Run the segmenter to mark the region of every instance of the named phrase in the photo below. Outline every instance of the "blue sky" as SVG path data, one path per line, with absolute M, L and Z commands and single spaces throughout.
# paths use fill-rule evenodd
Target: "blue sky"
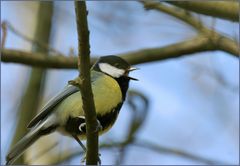
M 217 51 L 196 54 L 191 56 L 145 64 L 137 65 L 140 69 L 131 75 L 138 78 L 140 82 L 132 82 L 130 88 L 137 89 L 146 95 L 150 101 L 150 113 L 145 124 L 138 134 L 139 138 L 148 140 L 164 146 L 183 150 L 200 156 L 230 164 L 239 164 L 239 96 L 238 92 L 239 86 L 239 60 L 226 53 Z M 145 48 L 159 47 L 187 39 L 193 37 L 196 33 L 193 29 L 165 14 L 154 11 L 145 11 L 140 3 L 131 1 L 127 2 L 93 2 L 88 2 L 91 54 L 100 56 L 127 52 Z M 8 120 L 14 118 L 17 106 L 27 80 L 30 68 L 23 65 L 1 63 L 1 126 L 2 142 L 1 154 L 2 163 L 9 146 L 15 123 Z M 70 47 L 77 51 L 77 35 L 73 2 L 55 2 L 54 24 L 51 36 L 51 42 L 53 47 L 65 54 L 69 53 Z M 7 20 L 20 31 L 30 37 L 34 35 L 36 12 L 38 8 L 38 2 L 6 2 L 1 2 L 1 20 Z M 141 148 L 130 147 L 124 164 L 203 164 L 192 160 L 165 154 L 160 154 Z M 46 87 L 44 91 L 44 103 L 64 87 L 68 81 L 77 76 L 78 70 L 58 70 L 52 69 L 48 71 Z M 115 125 L 108 134 L 102 136 L 101 141 L 122 139 L 127 126 L 126 121 L 129 117 L 128 107 L 124 106 Z M 230 36 L 239 36 L 238 24 L 217 19 L 215 29 Z M 30 50 L 32 45 L 10 32 L 8 32 L 6 47 L 24 50 Z M 113 164 L 118 153 L 105 149 L 102 153 L 102 164 Z M 55 134 L 62 143 L 61 148 L 77 147 L 76 143 L 69 138 Z M 230 86 L 223 86 L 216 76 L 215 71 L 223 77 Z M 207 25 L 211 26 L 212 19 L 208 17 L 201 17 Z M 75 158 L 70 164 L 78 162 L 80 158 Z M 230 87 L 236 87 L 233 91 Z

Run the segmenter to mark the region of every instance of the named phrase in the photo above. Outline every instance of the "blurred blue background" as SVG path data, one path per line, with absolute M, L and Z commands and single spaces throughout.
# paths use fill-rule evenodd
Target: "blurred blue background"
M 239 164 L 239 63 L 238 59 L 224 52 L 216 51 L 212 52 L 199 53 L 189 56 L 139 65 L 140 70 L 133 72 L 132 76 L 138 78 L 140 82 L 132 82 L 130 88 L 138 90 L 147 96 L 150 102 L 150 113 L 144 125 L 138 133 L 138 137 L 170 148 L 180 149 L 199 156 L 229 164 Z M 196 32 L 183 23 L 163 13 L 151 10 L 146 12 L 141 4 L 133 1 L 125 2 L 114 1 L 98 2 L 87 2 L 90 34 L 91 55 L 106 55 L 123 53 L 140 49 L 163 46 L 185 40 L 194 36 Z M 30 67 L 18 64 L 1 63 L 1 165 L 5 160 L 5 156 L 9 148 L 16 124 L 14 118 L 18 116 L 16 112 L 20 99 L 25 87 L 25 82 L 29 76 Z M 57 1 L 54 5 L 53 28 L 51 34 L 51 46 L 68 56 L 71 49 L 77 54 L 77 35 L 73 2 Z M 36 21 L 36 16 L 38 8 L 38 2 L 13 2 L 1 1 L 1 20 L 7 20 L 18 30 L 29 37 L 33 37 Z M 128 149 L 127 156 L 123 164 L 204 164 L 197 161 L 170 154 L 159 153 L 138 147 L 133 146 Z M 44 91 L 43 104 L 52 97 L 66 85 L 67 81 L 77 76 L 78 70 L 50 69 L 47 73 L 47 82 Z M 126 122 L 129 118 L 128 108 L 124 106 L 114 127 L 105 135 L 101 137 L 100 142 L 106 142 L 110 140 L 121 140 L 124 136 L 127 125 Z M 224 20 L 216 19 L 214 28 L 218 31 L 236 39 L 239 35 L 239 24 Z M 9 31 L 7 35 L 6 48 L 20 49 L 30 51 L 31 44 Z M 61 142 L 59 149 L 69 149 L 79 146 L 71 139 L 54 133 L 53 137 Z M 101 150 L 102 164 L 113 164 L 119 152 L 111 150 Z M 213 21 L 211 17 L 200 17 L 206 25 L 211 26 Z M 34 146 L 39 148 L 43 142 L 51 143 L 51 139 L 43 138 Z M 79 156 L 63 164 L 75 164 L 79 162 Z M 47 163 L 43 156 L 33 163 Z M 33 149 L 29 155 L 34 155 L 35 151 Z M 50 151 L 48 155 L 57 151 Z

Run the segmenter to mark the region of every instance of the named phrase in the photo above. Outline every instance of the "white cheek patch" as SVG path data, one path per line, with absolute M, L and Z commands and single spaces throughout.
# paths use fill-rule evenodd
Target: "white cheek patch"
M 124 75 L 125 71 L 125 70 L 117 68 L 107 63 L 99 63 L 99 67 L 101 71 L 110 75 L 115 78 L 119 78 L 120 76 Z

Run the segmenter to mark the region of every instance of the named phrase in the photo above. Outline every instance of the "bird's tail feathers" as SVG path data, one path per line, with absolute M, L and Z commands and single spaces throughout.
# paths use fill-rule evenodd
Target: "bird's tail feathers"
M 29 147 L 38 139 L 43 135 L 51 133 L 57 127 L 55 126 L 50 126 L 46 128 L 45 125 L 44 121 L 43 123 L 41 123 L 34 128 L 29 131 L 16 145 L 12 148 L 6 157 L 6 165 L 10 165 Z

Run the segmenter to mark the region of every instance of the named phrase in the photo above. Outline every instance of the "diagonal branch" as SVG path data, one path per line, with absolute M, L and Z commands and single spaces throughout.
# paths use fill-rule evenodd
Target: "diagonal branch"
M 133 141 L 133 145 L 138 146 L 142 148 L 145 148 L 150 149 L 158 153 L 164 153 L 172 155 L 174 155 L 185 158 L 192 160 L 201 162 L 208 165 L 228 165 L 228 164 L 223 162 L 210 159 L 193 154 L 180 149 L 173 148 L 162 146 L 152 142 L 145 140 L 139 140 L 134 142 Z
M 209 43 L 209 39 L 204 36 L 200 35 L 196 37 L 195 38 L 167 46 L 156 48 L 148 49 L 144 49 L 139 51 L 127 53 L 125 54 L 121 54 L 121 56 L 132 64 L 138 64 L 150 62 L 154 62 L 160 60 L 164 60 L 173 58 L 182 57 L 186 55 L 188 55 L 200 52 L 208 51 L 217 50 L 217 48 L 215 48 L 213 44 Z
M 62 53 L 53 48 L 49 45 L 43 42 L 39 41 L 39 39 L 33 39 L 22 33 L 15 28 L 11 23 L 7 21 L 3 21 L 2 24 L 5 29 L 6 27 L 6 30 L 10 30 L 10 31 L 26 41 L 31 42 L 29 43 L 34 44 L 38 47 L 42 49 L 45 49 L 51 52 L 58 54 L 63 55 Z
M 188 12 L 185 10 L 175 7 L 170 7 L 163 4 L 159 2 L 150 0 L 141 0 L 143 1 L 139 1 L 143 4 L 145 9 L 148 10 L 156 10 L 162 12 L 163 12 L 172 16 L 180 20 L 190 26 L 196 30 L 203 31 L 207 30 L 206 29 L 200 21 L 194 17 Z
M 143 0 L 141 2 L 147 10 L 153 9 L 156 10 L 166 13 L 182 21 L 192 27 L 201 34 L 205 36 L 207 38 L 209 38 L 209 43 L 213 44 L 216 49 L 224 51 L 229 53 L 237 57 L 239 56 L 239 51 L 238 46 L 239 44 L 232 39 L 228 37 L 224 36 L 217 32 L 211 29 L 210 29 L 203 24 L 198 19 L 193 16 L 187 11 L 180 8 L 166 6 L 161 3 L 154 1 L 149 1 Z
M 96 113 L 94 103 L 92 90 L 90 76 L 90 52 L 89 37 L 89 33 L 87 19 L 87 13 L 85 1 L 75 1 L 75 9 L 77 26 L 78 36 L 78 49 L 79 55 L 78 68 L 80 73 L 79 78 L 79 82 L 78 82 L 82 97 L 83 105 L 83 109 L 85 114 L 86 126 L 87 145 L 86 164 L 89 165 L 97 165 L 98 161 L 98 131 L 96 130 L 98 125 L 96 117 Z
M 194 1 L 180 1 L 182 2 L 174 1 L 168 1 L 166 2 L 184 9 L 192 11 L 197 13 L 206 15 L 220 18 L 237 22 L 239 21 L 239 5 L 237 1 L 233 2 L 227 2 L 221 1 L 215 2 L 217 1 L 209 2 L 211 1 L 206 2 Z

